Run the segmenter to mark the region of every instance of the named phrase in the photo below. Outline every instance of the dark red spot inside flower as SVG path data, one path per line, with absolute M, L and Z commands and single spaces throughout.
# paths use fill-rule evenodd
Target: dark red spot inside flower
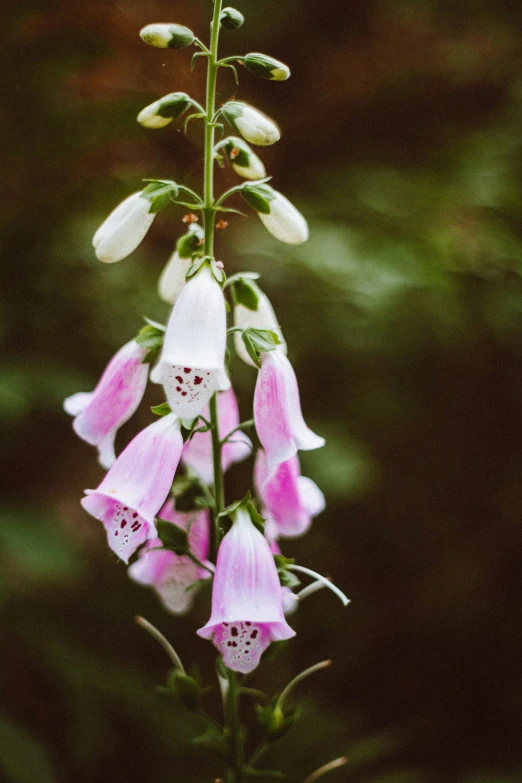
M 190 373 L 191 372 L 191 368 L 184 368 L 184 372 L 186 373 Z
M 258 635 L 258 630 L 253 630 L 251 634 L 251 639 L 256 639 Z
M 235 637 L 238 636 L 238 631 L 236 627 L 232 627 L 231 631 L 231 635 Z
M 137 521 L 136 522 L 135 521 L 131 527 L 131 529 L 134 533 L 135 532 L 141 528 L 141 524 Z
M 176 376 L 176 381 L 177 379 L 178 383 L 183 383 L 183 379 L 182 376 L 178 376 L 180 375 Z
M 126 511 L 128 510 L 128 507 L 124 507 L 123 510 Z
M 229 623 L 225 622 L 223 622 L 223 625 L 226 627 L 228 627 Z
M 181 391 L 181 387 L 179 386 L 177 386 L 176 389 L 177 392 L 180 392 Z
M 252 644 L 251 643 L 250 641 L 246 641 L 246 645 L 248 646 Z
M 194 380 L 194 384 L 197 385 L 201 384 L 203 380 L 203 378 L 198 376 L 195 376 Z
M 227 644 L 228 647 L 231 647 L 232 643 L 231 641 L 228 641 Z
M 132 516 L 133 518 L 137 518 L 138 517 L 138 513 L 136 512 L 134 512 Z
M 232 647 L 236 648 L 237 647 L 237 643 L 234 641 L 231 642 Z
M 182 396 L 187 396 L 187 392 L 184 391 L 180 394 L 182 394 Z
M 244 624 L 249 627 L 251 624 L 251 623 L 252 622 L 248 621 Z
M 119 534 L 119 532 L 117 531 L 115 531 L 115 536 L 118 536 Z
M 125 528 L 127 524 L 127 520 L 122 520 L 121 525 L 120 524 L 121 529 Z

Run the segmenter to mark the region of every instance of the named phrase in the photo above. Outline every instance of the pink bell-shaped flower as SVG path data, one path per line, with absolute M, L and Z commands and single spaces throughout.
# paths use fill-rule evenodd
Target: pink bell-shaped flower
M 182 455 L 182 463 L 208 484 L 213 484 L 213 468 L 212 441 L 210 431 L 196 433 L 185 444 Z M 219 435 L 221 439 L 233 431 L 240 423 L 238 404 L 233 390 L 231 386 L 227 391 L 219 392 L 217 396 L 218 422 Z M 251 440 L 241 431 L 237 431 L 232 435 L 231 439 L 224 444 L 221 451 L 222 459 L 222 468 L 224 472 L 233 464 L 243 461 L 250 456 L 252 448 Z M 206 408 L 202 415 L 208 420 L 211 416 Z
M 272 476 L 269 476 L 265 452 L 260 449 L 257 454 L 254 472 L 256 488 L 264 506 L 274 523 L 276 536 L 289 537 L 296 537 L 302 535 L 309 529 L 313 517 L 320 513 L 325 507 L 325 497 L 313 480 L 300 475 L 300 466 L 297 454 L 278 465 Z
M 230 383 L 224 365 L 226 342 L 226 313 L 223 292 L 214 277 L 208 264 L 204 265 L 187 283 L 176 301 L 169 320 L 159 362 L 152 371 L 150 377 L 153 382 L 163 384 L 171 410 L 183 419 L 191 419 L 199 415 L 215 391 L 229 389 Z
M 183 444 L 178 416 L 170 414 L 149 425 L 137 435 L 120 455 L 96 490 L 86 490 L 86 495 L 81 502 L 86 511 L 104 524 L 110 548 L 126 563 L 135 550 L 148 539 L 156 538 L 155 517 L 169 493 L 180 458 Z
M 151 586 L 158 594 L 167 610 L 175 614 L 183 614 L 190 609 L 197 590 L 195 586 L 187 590 L 192 583 L 209 576 L 209 572 L 199 566 L 186 556 L 180 556 L 172 551 L 156 548 L 162 546 L 160 539 L 153 539 L 148 541 L 140 551 L 138 560 L 129 567 L 128 574 L 135 581 L 141 584 Z M 188 531 L 189 546 L 193 555 L 203 563 L 208 556 L 210 541 L 210 524 L 208 511 L 204 509 L 188 513 L 177 512 L 174 507 L 174 501 L 170 498 L 164 505 L 158 516 Z
M 225 536 L 219 548 L 213 587 L 211 616 L 207 624 L 197 632 L 202 638 L 211 639 L 222 655 L 225 665 L 236 672 L 248 673 L 255 669 L 262 654 L 272 641 L 279 641 L 293 637 L 296 633 L 288 624 L 284 617 L 280 582 L 268 541 L 253 524 L 247 510 L 240 506 L 237 510 L 232 528 Z
M 99 453 L 99 463 L 107 470 L 115 461 L 114 441 L 117 431 L 135 412 L 141 401 L 146 387 L 148 372 L 148 365 L 142 363 L 146 352 L 134 339 L 123 346 L 110 361 L 93 392 L 80 392 L 72 395 L 64 400 L 64 408 L 66 412 L 75 417 L 73 423 L 74 430 L 78 436 L 91 445 L 97 446 Z
M 289 361 L 282 351 L 278 349 L 261 353 L 261 368 L 258 374 L 254 397 L 254 417 L 257 434 L 265 451 L 268 476 L 273 474 L 277 466 L 294 456 L 298 449 L 311 450 L 324 446 L 325 440 L 307 427 L 302 415 L 297 380 L 293 369 Z

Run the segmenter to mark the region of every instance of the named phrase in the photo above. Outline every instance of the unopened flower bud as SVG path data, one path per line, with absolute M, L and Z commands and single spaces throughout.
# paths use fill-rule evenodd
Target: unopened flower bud
M 187 94 L 182 92 L 177 92 L 166 95 L 141 110 L 137 117 L 137 121 L 144 127 L 149 128 L 156 129 L 164 127 L 182 115 L 188 108 L 191 104 L 191 100 Z
M 254 180 L 260 179 L 266 177 L 266 170 L 264 165 L 260 158 L 256 155 L 246 142 L 237 137 L 230 137 L 223 145 L 225 153 L 235 172 L 240 176 L 247 179 Z
M 146 26 L 140 31 L 140 36 L 145 43 L 160 48 L 183 48 L 190 45 L 194 42 L 195 37 L 192 31 L 188 28 L 179 24 L 163 23 L 154 23 Z
M 148 199 L 143 197 L 141 191 L 135 193 L 128 197 L 115 208 L 99 228 L 95 234 L 92 241 L 98 259 L 106 263 L 111 263 L 119 261 L 131 254 L 139 245 L 153 222 L 155 215 L 151 210 L 151 203 Z
M 247 141 L 255 145 L 262 146 L 270 145 L 276 142 L 280 139 L 280 132 L 276 124 L 269 118 L 261 112 L 253 107 L 245 103 L 237 101 L 229 101 L 224 106 L 222 110 L 223 115 L 233 128 L 239 132 Z
M 244 22 L 244 18 L 243 14 L 236 9 L 232 7 L 227 7 L 222 10 L 221 14 L 220 19 L 222 26 L 228 29 L 236 29 L 242 26 Z
M 277 239 L 287 244 L 301 244 L 307 241 L 309 235 L 308 224 L 304 217 L 286 197 L 266 184 L 247 184 L 240 193 L 247 202 L 258 214 L 266 229 Z
M 290 69 L 283 63 L 274 58 L 261 53 L 250 53 L 245 56 L 243 63 L 244 67 L 259 78 L 282 81 L 288 79 L 290 75 Z

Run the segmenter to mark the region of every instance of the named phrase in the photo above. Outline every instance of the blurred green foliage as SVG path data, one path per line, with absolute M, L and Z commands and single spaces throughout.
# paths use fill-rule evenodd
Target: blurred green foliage
M 278 245 L 255 218 L 233 217 L 218 246 L 227 271 L 257 270 L 280 318 L 299 379 L 306 419 L 329 440 L 326 449 L 301 456 L 304 472 L 319 481 L 329 505 L 306 538 L 284 544 L 284 554 L 334 577 L 353 600 L 345 614 L 321 591 L 299 609 L 296 640 L 255 674 L 254 685 L 279 689 L 298 669 L 332 656 L 333 668 L 308 684 L 301 722 L 266 758 L 297 783 L 328 760 L 346 753 L 350 764 L 330 774 L 331 783 L 514 783 L 522 778 L 521 596 L 522 240 L 522 9 L 518 0 L 240 0 L 246 26 L 224 36 L 223 54 L 263 50 L 291 64 L 291 80 L 269 85 L 244 74 L 239 88 L 224 73 L 219 101 L 234 95 L 266 109 L 283 127 L 283 140 L 262 152 L 276 187 L 289 195 L 311 220 L 311 240 L 297 249 Z M 150 593 L 127 581 L 124 566 L 108 553 L 101 528 L 78 507 L 82 490 L 100 479 L 93 450 L 75 439 L 60 402 L 68 393 L 92 387 L 110 355 L 141 328 L 143 315 L 162 320 L 168 311 L 155 295 L 157 277 L 183 227 L 180 213 L 162 214 L 134 257 L 109 267 L 95 261 L 89 239 L 108 211 L 146 177 L 169 177 L 197 187 L 202 146 L 195 122 L 185 138 L 177 125 L 157 134 L 138 127 L 133 118 L 146 103 L 174 89 L 203 94 L 204 68 L 190 74 L 188 54 L 144 48 L 136 32 L 147 22 L 173 19 L 205 35 L 210 2 L 78 1 L 22 0 L 4 15 L 3 122 L 0 126 L 4 304 L 0 316 L 3 347 L 0 386 L 3 499 L 0 509 L 0 779 L 13 783 L 140 781 L 207 783 L 220 774 L 219 760 L 188 744 L 201 725 L 153 687 L 164 683 L 169 662 L 132 620 L 142 613 L 172 639 L 184 661 L 202 660 L 207 684 L 213 677 L 214 652 L 193 633 L 208 611 L 208 594 L 199 598 L 194 619 L 171 620 Z M 241 409 L 248 419 L 255 371 L 234 363 Z M 149 420 L 148 406 L 162 401 L 158 389 L 153 390 L 120 437 L 120 445 Z M 232 469 L 226 483 L 230 500 L 243 495 L 250 481 L 250 463 Z M 218 177 L 224 188 L 236 181 L 227 169 Z

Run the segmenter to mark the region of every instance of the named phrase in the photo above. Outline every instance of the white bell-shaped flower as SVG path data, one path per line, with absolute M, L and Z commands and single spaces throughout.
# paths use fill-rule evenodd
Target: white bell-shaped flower
M 309 234 L 308 224 L 304 217 L 286 197 L 265 183 L 253 184 L 248 183 L 241 189 L 241 195 L 257 213 L 268 231 L 277 239 L 287 244 L 301 244 L 307 241 Z
M 231 383 L 225 370 L 226 324 L 225 300 L 220 286 L 215 279 L 209 266 L 205 263 L 183 288 L 173 308 L 166 331 L 161 357 L 150 376 L 152 381 L 163 385 L 171 409 L 182 419 L 192 419 L 199 415 L 215 391 L 228 389 Z
M 143 240 L 155 217 L 155 213 L 150 212 L 152 206 L 150 201 L 142 196 L 142 191 L 130 195 L 114 209 L 96 232 L 92 241 L 97 258 L 101 261 L 107 263 L 112 263 L 122 260 L 133 252 Z
M 253 180 L 263 179 L 266 175 L 265 166 L 261 160 L 245 141 L 238 137 L 230 137 L 222 143 L 226 156 L 235 172 L 240 176 L 246 179 Z

